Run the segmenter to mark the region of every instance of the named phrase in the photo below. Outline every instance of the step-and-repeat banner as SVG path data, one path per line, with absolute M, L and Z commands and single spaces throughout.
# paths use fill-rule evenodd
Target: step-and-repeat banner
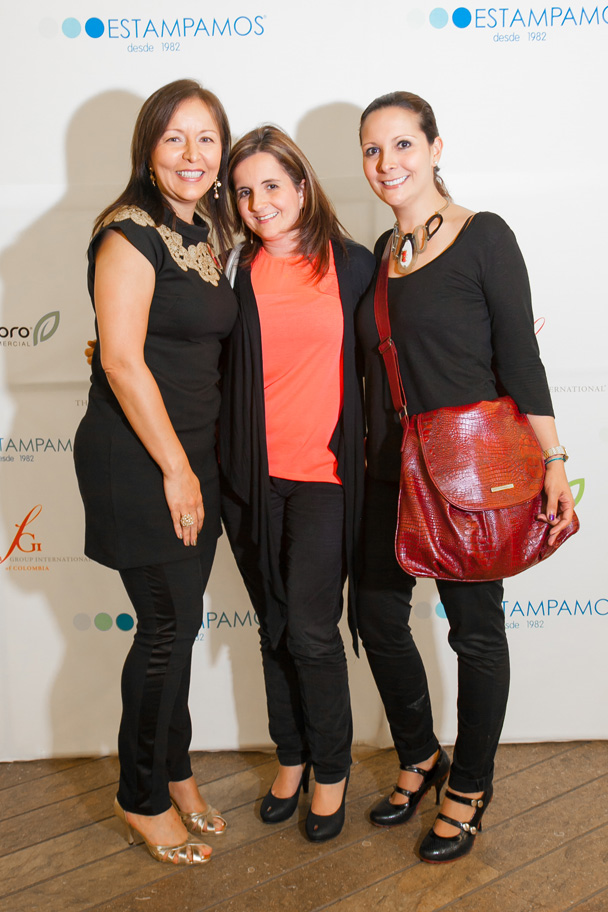
M 608 579 L 604 524 L 608 509 L 605 466 L 608 441 L 606 342 L 605 100 L 608 7 L 591 0 L 551 6 L 535 0 L 505 6 L 436 6 L 417 0 L 379 6 L 366 2 L 286 4 L 281 0 L 80 0 L 33 0 L 3 7 L 0 36 L 3 138 L 0 155 L 0 760 L 113 751 L 119 715 L 119 674 L 135 624 L 117 574 L 83 558 L 83 513 L 72 466 L 73 435 L 87 405 L 88 369 L 82 352 L 94 324 L 85 284 L 85 253 L 93 219 L 127 182 L 131 130 L 142 100 L 160 85 L 185 76 L 198 78 L 222 98 L 237 137 L 260 122 L 273 121 L 288 130 L 309 156 L 352 236 L 368 246 L 391 224 L 391 212 L 375 200 L 362 177 L 357 137 L 359 111 L 377 95 L 396 89 L 412 90 L 432 102 L 445 144 L 441 171 L 454 198 L 470 208 L 497 211 L 514 228 L 530 270 L 539 340 L 551 386 L 562 440 L 572 454 L 568 466 L 583 530 L 552 560 L 506 583 L 504 607 L 512 654 L 513 680 L 505 740 L 607 738 Z M 204 623 L 194 649 L 192 701 L 196 749 L 239 748 L 268 745 L 256 623 L 224 536 L 205 599 Z M 433 584 L 424 580 L 416 589 L 412 624 L 429 672 L 439 738 L 449 743 L 455 736 L 456 664 L 446 641 L 447 624 Z M 356 659 L 348 647 L 357 741 L 389 744 L 384 716 L 365 658 Z

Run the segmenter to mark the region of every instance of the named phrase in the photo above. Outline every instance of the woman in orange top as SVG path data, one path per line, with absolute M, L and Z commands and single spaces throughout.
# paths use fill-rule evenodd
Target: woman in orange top
M 360 383 L 355 365 L 354 311 L 373 274 L 374 259 L 366 249 L 348 240 L 308 160 L 288 136 L 276 127 L 264 126 L 245 135 L 232 150 L 228 175 L 235 205 L 235 227 L 248 238 L 241 251 L 235 286 L 240 307 L 224 366 L 220 440 L 224 520 L 235 557 L 260 622 L 261 645 L 271 736 L 278 747 L 279 774 L 262 803 L 261 818 L 270 824 L 287 819 L 295 812 L 302 784 L 307 791 L 309 767 L 314 767 L 316 786 L 306 824 L 307 835 L 313 842 L 332 838 L 342 831 L 352 732 L 346 661 L 339 627 L 344 579 L 349 575 L 349 604 L 353 597 L 352 579 L 362 495 L 364 433 Z M 349 610 L 350 629 L 355 630 L 353 611 Z

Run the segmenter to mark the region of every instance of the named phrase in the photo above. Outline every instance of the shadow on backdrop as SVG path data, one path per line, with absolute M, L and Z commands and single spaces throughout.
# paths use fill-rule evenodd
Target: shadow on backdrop
M 30 331 L 29 347 L 6 349 L 4 386 L 12 414 L 11 426 L 2 430 L 15 441 L 50 440 L 56 445 L 30 453 L 30 460 L 2 466 L 0 481 L 1 521 L 9 537 L 33 507 L 41 507 L 2 570 L 16 560 L 38 563 L 42 571 L 2 573 L 3 591 L 10 620 L 10 636 L 2 636 L 0 664 L 3 669 L 4 750 L 14 756 L 98 752 L 114 748 L 119 698 L 119 669 L 130 638 L 116 628 L 103 632 L 92 623 L 88 629 L 78 629 L 74 620 L 104 612 L 114 617 L 127 608 L 113 574 L 91 562 L 83 563 L 83 512 L 73 467 L 71 442 L 86 405 L 89 369 L 82 353 L 93 326 L 93 314 L 86 287 L 86 251 L 94 217 L 124 187 L 129 171 L 129 150 L 133 124 L 143 99 L 124 91 L 107 91 L 87 101 L 75 112 L 65 136 L 66 186 L 62 198 L 44 213 L 31 212 L 32 221 L 0 255 L 0 268 L 4 289 L 2 324 L 34 328 L 43 316 L 50 315 L 35 345 Z M 104 685 L 111 668 L 116 668 L 109 688 Z M 56 448 L 60 439 L 65 449 Z

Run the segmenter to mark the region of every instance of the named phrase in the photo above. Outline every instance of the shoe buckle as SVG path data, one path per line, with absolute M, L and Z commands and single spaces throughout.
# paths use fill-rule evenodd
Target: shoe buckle
M 471 829 L 470 830 L 471 834 L 476 835 L 477 831 L 477 828 L 473 826 L 469 828 Z

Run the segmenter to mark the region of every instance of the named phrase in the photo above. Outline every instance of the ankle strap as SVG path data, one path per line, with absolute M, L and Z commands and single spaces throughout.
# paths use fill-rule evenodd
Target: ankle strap
M 445 793 L 445 798 L 446 798 L 458 803 L 475 808 L 483 808 L 485 804 L 486 793 L 484 792 L 481 798 L 477 799 L 472 799 L 455 793 L 448 788 Z
M 404 766 L 400 766 L 400 770 L 410 772 L 426 777 L 430 771 L 417 766 L 409 765 Z
M 398 793 L 408 798 L 411 798 L 414 793 L 411 791 L 401 787 L 397 785 L 395 785 L 393 791 Z
M 438 813 L 437 818 L 453 826 L 462 830 L 463 832 L 475 835 L 481 827 L 481 822 L 477 826 L 474 816 L 471 821 L 465 822 L 457 820 L 441 813 Z

